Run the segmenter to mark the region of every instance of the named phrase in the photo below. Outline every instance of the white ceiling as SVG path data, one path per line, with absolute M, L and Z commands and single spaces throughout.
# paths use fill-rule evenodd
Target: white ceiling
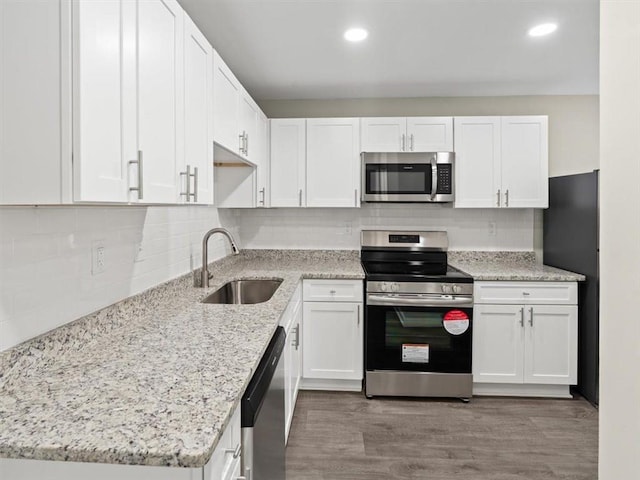
M 215 0 L 179 0 L 183 6 L 255 99 L 271 99 L 523 95 L 598 94 L 599 0 Z M 526 33 L 531 26 L 549 21 L 558 22 L 559 29 L 549 37 L 531 38 Z M 347 43 L 341 35 L 350 26 L 361 26 L 369 30 L 369 39 L 357 44 Z

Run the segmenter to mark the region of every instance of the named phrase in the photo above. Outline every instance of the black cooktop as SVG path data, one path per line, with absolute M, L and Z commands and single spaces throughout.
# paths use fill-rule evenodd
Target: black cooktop
M 430 282 L 453 283 L 473 283 L 473 277 L 449 265 L 446 266 L 446 272 L 443 274 L 429 274 L 421 273 L 407 265 L 405 269 L 399 266 L 394 272 L 389 271 L 381 272 L 376 270 L 374 265 L 363 262 L 362 264 L 365 271 L 367 281 L 400 282 Z

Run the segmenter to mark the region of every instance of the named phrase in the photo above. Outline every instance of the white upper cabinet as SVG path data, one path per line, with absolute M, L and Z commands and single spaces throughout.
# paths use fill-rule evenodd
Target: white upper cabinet
M 270 195 L 269 180 L 270 166 L 269 143 L 269 121 L 262 111 L 258 112 L 257 131 L 257 137 L 254 144 L 259 156 L 257 163 L 256 178 L 256 207 L 270 207 Z
M 62 0 L 32 0 L 8 1 L 2 0 L 0 4 L 0 150 L 0 204 L 57 204 L 70 201 L 71 130 L 70 125 L 70 48 L 69 27 L 64 22 L 70 22 L 70 3 Z
M 491 208 L 500 206 L 501 163 L 500 134 L 500 117 L 455 117 L 455 207 Z
M 270 124 L 270 184 L 271 188 L 270 197 L 272 207 L 299 207 L 306 206 L 305 200 L 306 160 L 306 119 L 271 119 Z
M 241 86 L 234 75 L 216 51 L 214 51 L 214 139 L 216 143 L 235 153 L 240 154 L 241 144 L 241 132 L 238 132 L 240 103 L 239 102 Z
M 548 208 L 548 116 L 511 116 L 501 118 L 502 140 L 502 187 L 504 194 L 503 206 L 529 208 Z
M 548 129 L 546 116 L 524 116 L 520 117 L 455 117 L 456 189 L 455 207 L 467 208 L 546 208 L 548 204 Z
M 401 152 L 406 145 L 406 117 L 366 117 L 361 119 L 361 144 L 363 152 Z
M 127 202 L 129 198 L 129 180 L 128 161 L 138 159 L 137 139 L 135 134 L 137 114 L 135 106 L 137 101 L 135 80 L 136 62 L 136 42 L 135 3 L 114 0 L 106 2 L 74 2 L 73 7 L 74 125 L 74 200 L 79 201 L 112 202 Z M 110 41 L 111 48 L 105 48 L 105 41 Z
M 306 207 L 356 207 L 360 205 L 359 194 L 360 124 L 358 118 L 321 118 L 319 119 L 307 119 L 306 176 L 307 180 Z
M 184 88 L 183 71 L 183 12 L 176 0 L 146 0 L 138 2 L 138 121 L 139 149 L 142 153 L 144 162 L 143 175 L 144 194 L 141 200 L 146 203 L 176 203 L 181 201 L 180 175 L 184 162 L 183 131 Z
M 407 117 L 407 150 L 414 152 L 444 152 L 453 151 L 454 138 L 453 131 L 453 117 Z
M 362 131 L 362 152 L 422 152 L 453 151 L 453 117 L 366 117 L 361 119 Z
M 189 17 L 185 15 L 184 32 L 184 113 L 184 157 L 185 169 L 181 179 L 182 197 L 186 202 L 191 203 L 211 204 L 213 200 L 213 92 L 212 84 L 213 66 L 213 49 L 208 42 Z
M 260 158 L 265 155 L 259 149 L 261 142 L 258 138 L 259 132 L 259 116 L 263 114 L 260 108 L 242 86 L 235 76 L 217 52 L 214 52 L 214 140 L 219 146 L 256 166 Z

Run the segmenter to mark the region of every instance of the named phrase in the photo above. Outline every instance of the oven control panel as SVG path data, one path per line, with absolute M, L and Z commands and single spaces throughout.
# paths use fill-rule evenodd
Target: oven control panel
M 441 287 L 442 293 L 449 294 L 451 293 L 456 294 L 462 293 L 462 289 L 459 285 L 453 284 L 442 284 Z

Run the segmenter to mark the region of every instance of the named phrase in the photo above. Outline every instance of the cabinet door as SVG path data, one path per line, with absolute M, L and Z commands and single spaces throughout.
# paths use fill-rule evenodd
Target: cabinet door
M 406 117 L 366 117 L 361 119 L 361 152 L 399 152 L 407 150 L 406 121 Z
M 351 303 L 304 302 L 303 353 L 303 377 L 317 379 L 336 379 L 361 380 L 363 375 L 362 364 L 362 351 L 363 341 L 361 315 L 361 304 Z
M 454 150 L 456 155 L 455 162 L 455 207 L 472 208 L 485 208 L 498 207 L 502 204 L 501 180 L 500 117 L 455 117 L 455 133 Z
M 306 206 L 311 207 L 359 207 L 359 142 L 360 138 L 359 119 L 355 118 L 337 118 L 335 119 L 307 119 L 307 185 Z
M 473 356 L 472 361 L 473 381 L 477 383 L 523 383 L 523 359 L 524 351 L 523 347 L 524 335 L 524 307 L 513 305 L 475 305 L 473 321 Z
M 59 0 L 20 0 L 10 1 L 2 0 L 0 6 L 0 204 L 53 204 L 68 203 L 71 199 L 71 102 L 70 93 L 71 83 L 69 62 L 71 2 Z M 126 185 L 121 178 L 117 194 L 121 194 Z M 122 175 L 122 165 L 119 161 L 117 167 Z M 108 5 L 105 10 L 111 10 L 114 6 Z
M 213 50 L 211 46 L 189 17 L 185 15 L 184 74 L 184 91 L 185 109 L 184 122 L 185 156 L 184 163 L 193 169 L 197 168 L 197 176 L 193 178 L 182 177 L 181 182 L 182 192 L 186 193 L 185 182 L 190 182 L 188 192 L 192 193 L 197 187 L 197 196 L 188 198 L 183 196 L 183 201 L 205 204 L 213 204 L 213 131 L 212 88 Z
M 183 12 L 176 0 L 147 0 L 138 2 L 138 120 L 139 148 L 142 152 L 144 165 L 143 174 L 144 195 L 142 200 L 147 203 L 176 203 L 180 201 L 180 188 L 179 174 L 184 162 L 183 129 L 184 95 L 183 66 Z
M 295 318 L 294 322 L 293 339 L 292 371 L 291 375 L 292 381 L 292 401 L 293 409 L 294 411 L 299 390 L 302 374 L 302 360 L 303 346 L 302 342 L 303 312 L 302 302 L 300 302 L 294 313 Z
M 448 152 L 453 151 L 453 117 L 407 117 L 407 145 L 409 151 L 420 152 Z
M 214 56 L 214 136 L 215 142 L 235 153 L 240 153 L 240 136 L 241 132 L 238 131 L 239 121 L 239 113 L 240 85 L 238 81 L 219 55 L 215 51 Z
M 256 182 L 257 194 L 256 207 L 270 207 L 270 201 L 269 175 L 270 169 L 269 146 L 269 122 L 267 118 L 262 112 L 258 112 L 257 127 L 257 138 L 251 147 L 256 149 L 259 156 L 257 160 L 256 174 L 257 178 Z
M 135 44 L 135 3 L 119 0 L 98 2 L 73 2 L 73 62 L 74 80 L 73 85 L 74 107 L 73 121 L 74 139 L 74 201 L 127 202 L 129 198 L 129 186 L 128 161 L 137 158 L 137 141 L 134 133 L 136 129 L 135 48 L 125 46 Z M 109 41 L 109 48 L 105 48 L 105 41 Z
M 525 307 L 527 327 L 525 346 L 525 372 L 524 379 L 525 383 L 573 385 L 577 383 L 577 306 L 545 306 L 536 305 Z
M 239 116 L 240 120 L 238 129 L 239 135 L 243 135 L 241 156 L 242 155 L 256 165 L 259 157 L 257 147 L 259 142 L 256 141 L 257 133 L 257 129 L 258 109 L 251 98 L 243 91 L 240 97 Z
M 502 117 L 501 133 L 502 137 L 502 188 L 505 196 L 502 206 L 518 208 L 548 208 L 548 116 L 516 116 L 514 117 Z
M 305 119 L 274 119 L 270 121 L 271 152 L 270 167 L 271 207 L 300 207 L 305 205 L 304 185 L 305 181 L 306 123 Z
M 283 352 L 284 362 L 284 369 L 285 373 L 284 380 L 284 394 L 285 406 L 284 416 L 285 422 L 285 444 L 288 439 L 290 425 L 293 415 L 292 390 L 292 385 L 293 381 L 292 376 L 292 368 L 294 347 L 292 338 L 294 334 L 293 327 L 286 332 L 286 339 Z

